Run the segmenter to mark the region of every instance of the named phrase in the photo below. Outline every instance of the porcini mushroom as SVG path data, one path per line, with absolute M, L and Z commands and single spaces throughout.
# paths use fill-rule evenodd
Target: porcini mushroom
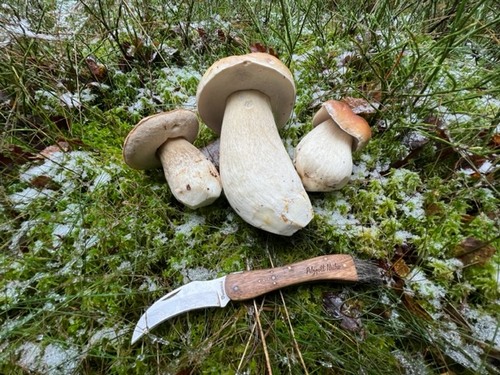
M 194 209 L 211 204 L 220 196 L 222 188 L 218 172 L 211 162 L 192 144 L 198 133 L 199 126 L 197 116 L 191 111 L 179 109 L 173 111 L 160 113 L 142 119 L 130 132 L 124 141 L 123 152 L 123 157 L 126 164 L 135 169 L 141 170 L 155 168 L 162 166 L 166 180 L 171 191 L 175 198 L 188 207 Z
M 298 144 L 295 152 L 294 163 L 306 190 L 312 192 L 326 192 L 340 189 L 348 183 L 353 169 L 352 152 L 362 149 L 371 137 L 371 130 L 366 120 L 354 113 L 347 103 L 334 100 L 326 101 L 313 118 L 312 124 L 314 127 Z
M 219 169 L 226 198 L 235 211 L 248 223 L 269 232 L 288 236 L 307 225 L 312 218 L 312 205 L 278 133 L 278 128 L 284 126 L 292 111 L 295 99 L 295 88 L 292 75 L 286 66 L 273 56 L 265 53 L 252 53 L 246 55 L 226 57 L 216 62 L 209 68 L 200 81 L 197 92 L 198 112 L 203 121 L 220 136 L 220 161 Z

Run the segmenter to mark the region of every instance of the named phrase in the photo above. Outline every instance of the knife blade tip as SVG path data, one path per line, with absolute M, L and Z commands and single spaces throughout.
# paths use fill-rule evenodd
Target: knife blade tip
M 148 332 L 145 330 L 137 326 L 136 326 L 133 333 L 131 341 L 131 345 L 133 345 Z

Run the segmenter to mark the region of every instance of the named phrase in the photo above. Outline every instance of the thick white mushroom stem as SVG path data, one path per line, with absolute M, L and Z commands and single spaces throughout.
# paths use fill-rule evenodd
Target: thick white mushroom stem
M 211 204 L 214 201 L 220 196 L 222 188 L 219 173 L 211 162 L 194 146 L 189 142 L 183 138 L 168 139 L 158 150 L 157 154 L 161 161 L 166 180 L 175 198 L 189 208 L 194 209 Z
M 344 131 L 331 119 L 321 123 L 311 130 L 299 143 L 296 148 L 294 163 L 298 173 L 306 190 L 312 192 L 325 192 L 340 189 L 348 183 L 351 175 L 353 166 L 352 157 L 352 147 L 353 137 Z
M 227 98 L 220 138 L 220 173 L 225 195 L 233 209 L 249 224 L 272 233 L 289 236 L 307 225 L 313 216 L 311 203 L 289 156 L 280 138 L 271 109 L 269 97 L 259 91 L 249 90 L 233 93 Z

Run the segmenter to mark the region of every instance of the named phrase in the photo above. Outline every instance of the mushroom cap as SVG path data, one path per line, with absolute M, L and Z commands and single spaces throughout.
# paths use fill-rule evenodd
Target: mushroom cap
M 314 127 L 330 119 L 331 119 L 344 131 L 353 137 L 354 137 L 353 148 L 355 152 L 363 148 L 367 143 L 371 137 L 371 128 L 365 119 L 353 112 L 349 105 L 343 102 L 334 100 L 330 100 L 325 102 L 314 116 L 312 122 Z
M 197 91 L 198 113 L 203 120 L 211 129 L 220 134 L 227 98 L 235 92 L 246 90 L 256 90 L 265 94 L 269 97 L 275 122 L 278 128 L 284 126 L 292 112 L 295 100 L 295 87 L 293 77 L 289 69 L 278 58 L 266 53 L 252 53 L 248 54 L 226 57 L 214 63 L 206 72 L 199 83 Z
M 130 132 L 124 141 L 123 150 L 123 158 L 126 164 L 135 169 L 146 169 L 157 168 L 161 166 L 161 162 L 157 155 L 158 148 L 170 138 L 177 138 L 181 137 L 192 143 L 198 134 L 199 125 L 197 115 L 189 110 L 179 109 L 168 112 L 159 113 L 142 119 Z

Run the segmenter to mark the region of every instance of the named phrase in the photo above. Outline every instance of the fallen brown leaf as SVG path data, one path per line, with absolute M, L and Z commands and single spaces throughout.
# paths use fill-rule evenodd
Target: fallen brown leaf
M 470 237 L 466 239 L 454 249 L 455 251 L 455 257 L 459 259 L 465 266 L 476 265 L 483 265 L 489 261 L 496 252 L 496 249 L 491 245 L 475 238 Z
M 16 145 L 7 145 L 4 149 L 0 151 L 0 169 L 3 168 L 11 167 L 15 165 L 22 164 L 28 161 L 33 155 L 32 153 L 26 151 L 20 147 Z
M 66 152 L 70 150 L 70 146 L 68 142 L 64 141 L 60 141 L 53 145 L 49 146 L 44 149 L 36 155 L 35 155 L 33 159 L 45 159 L 49 157 L 53 154 L 57 152 Z
M 491 145 L 495 148 L 500 148 L 500 133 L 497 133 L 493 135 L 491 139 Z
M 41 189 L 46 188 L 54 190 L 58 188 L 58 187 L 57 183 L 48 176 L 40 175 L 42 176 L 37 176 L 30 181 L 30 182 L 34 187 L 39 188 Z
M 362 98 L 346 97 L 340 100 L 344 102 L 351 108 L 354 113 L 366 119 L 368 119 L 376 114 L 377 110 L 380 105 L 377 101 L 370 102 Z
M 401 300 L 405 306 L 408 310 L 409 311 L 415 315 L 426 320 L 432 320 L 432 318 L 427 312 L 414 297 L 407 293 L 403 293 L 401 296 Z
M 399 258 L 393 263 L 393 267 L 392 267 L 397 276 L 401 277 L 402 278 L 406 277 L 410 272 L 410 269 L 404 260 L 405 259 Z
M 99 62 L 93 57 L 90 56 L 85 59 L 88 68 L 96 81 L 103 81 L 107 78 L 107 74 L 108 72 L 107 67 L 103 64 Z
M 258 42 L 251 44 L 249 47 L 251 52 L 254 53 L 259 52 L 263 53 L 267 53 L 273 56 L 278 58 L 278 54 L 274 48 L 267 46 L 266 46 L 259 42 Z

